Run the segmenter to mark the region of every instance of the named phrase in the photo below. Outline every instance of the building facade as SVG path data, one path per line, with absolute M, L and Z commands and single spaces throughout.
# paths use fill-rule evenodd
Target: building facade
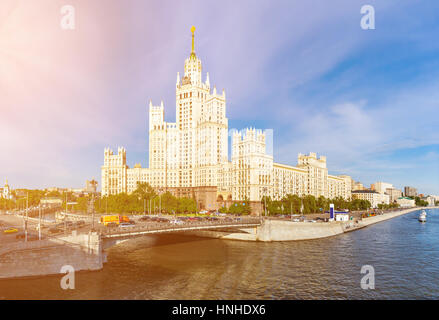
M 389 195 L 385 194 L 378 193 L 377 191 L 373 190 L 354 190 L 356 191 L 352 191 L 352 199 L 368 200 L 371 204 L 372 208 L 377 208 L 379 203 L 380 204 L 389 204 Z
M 408 186 L 405 186 L 404 189 L 404 196 L 407 197 L 416 197 L 418 195 L 417 190 L 416 188 Z
M 402 209 L 403 208 L 408 208 L 415 207 L 415 200 L 407 197 L 399 197 L 396 201 Z
M 381 182 L 377 182 L 373 184 L 373 188 L 371 185 L 371 189 L 383 194 L 386 193 L 386 190 L 394 187 L 393 186 L 391 183 Z
M 402 197 L 402 191 L 398 189 L 391 187 L 393 188 L 387 188 L 385 192 L 388 196 L 389 194 L 389 199 L 390 203 L 395 203 L 398 198 Z
M 12 196 L 11 189 L 8 183 L 8 181 L 6 178 L 5 183 L 5 184 L 3 188 L 0 188 L 0 198 L 8 199 L 12 199 Z
M 101 168 L 103 196 L 125 192 L 130 193 L 135 190 L 139 182 L 146 182 L 160 192 L 168 191 L 177 196 L 195 197 L 200 209 L 215 209 L 221 206 L 221 201 L 245 201 L 259 203 L 264 195 L 277 199 L 281 199 L 288 194 L 323 196 L 330 198 L 341 197 L 347 199 L 351 197 L 353 180 L 348 176 L 329 175 L 326 165 L 326 157 L 311 153 L 307 155 L 299 154 L 297 167 L 275 163 L 271 152 L 267 151 L 268 139 L 266 131 L 250 128 L 230 133 L 231 139 L 231 160 L 228 154 L 228 119 L 226 115 L 226 97 L 224 89 L 219 95 L 215 86 L 211 87 L 209 73 L 203 78 L 201 61 L 195 53 L 194 36 L 195 28 L 192 28 L 192 48 L 189 57 L 185 60 L 183 77 L 178 73 L 175 87 L 176 93 L 176 122 L 166 122 L 164 105 L 163 101 L 155 107 L 150 100 L 149 107 L 149 168 L 142 168 L 139 163 L 130 169 L 127 164 L 126 150 L 120 146 L 116 155 L 107 147 L 104 152 L 104 164 Z

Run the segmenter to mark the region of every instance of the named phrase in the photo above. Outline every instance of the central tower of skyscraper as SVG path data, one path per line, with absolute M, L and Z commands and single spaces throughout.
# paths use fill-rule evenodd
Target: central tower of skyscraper
M 195 52 L 195 27 L 191 27 L 192 45 L 190 56 L 185 60 L 183 78 L 177 73 L 176 94 L 176 109 L 177 127 L 180 131 L 180 185 L 186 187 L 217 186 L 217 177 L 218 165 L 227 161 L 227 135 L 228 121 L 226 117 L 225 91 L 219 96 L 215 87 L 211 93 L 209 74 L 206 75 L 206 81 L 202 81 L 202 64 Z

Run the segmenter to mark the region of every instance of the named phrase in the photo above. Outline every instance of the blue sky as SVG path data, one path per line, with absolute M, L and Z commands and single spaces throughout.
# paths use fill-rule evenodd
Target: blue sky
M 64 31 L 59 29 L 59 8 L 68 2 L 43 0 L 37 4 L 5 0 L 0 5 L 0 141 L 3 147 L 0 159 L 0 179 L 8 178 L 13 187 L 81 186 L 92 177 L 99 179 L 104 147 L 126 146 L 129 166 L 139 162 L 147 166 L 148 99 L 158 105 L 163 98 L 167 121 L 175 121 L 175 81 L 177 72 L 183 73 L 183 64 L 190 51 L 190 25 L 196 25 L 196 51 L 203 63 L 203 72 L 209 72 L 211 84 L 226 90 L 229 127 L 239 129 L 248 126 L 274 130 L 274 161 L 295 165 L 298 153 L 316 152 L 327 156 L 329 173 L 348 174 L 367 185 L 376 181 L 387 181 L 399 187 L 406 185 L 417 187 L 422 193 L 439 194 L 439 1 L 339 1 L 192 1 L 69 1 L 76 9 L 76 30 Z M 365 4 L 374 5 L 376 30 L 360 29 L 361 7 Z

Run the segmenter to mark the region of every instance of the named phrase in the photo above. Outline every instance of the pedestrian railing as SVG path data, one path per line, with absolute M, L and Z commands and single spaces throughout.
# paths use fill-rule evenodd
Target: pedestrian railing
M 110 228 L 101 229 L 99 230 L 102 236 L 119 235 L 129 236 L 131 234 L 137 234 L 140 232 L 151 232 L 158 231 L 156 232 L 175 231 L 183 231 L 187 230 L 213 227 L 218 228 L 225 227 L 231 227 L 254 226 L 260 225 L 261 221 L 259 218 L 250 218 L 246 219 L 243 219 L 239 221 L 208 221 L 210 222 L 202 221 L 195 221 L 185 222 L 182 224 L 173 224 L 168 222 L 158 223 L 153 223 L 147 222 L 140 225 L 136 225 L 131 227 L 123 227 L 125 228 L 116 227 L 112 229 Z

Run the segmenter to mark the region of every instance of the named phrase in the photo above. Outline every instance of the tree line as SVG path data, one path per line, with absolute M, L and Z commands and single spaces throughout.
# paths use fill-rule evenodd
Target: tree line
M 147 183 L 139 183 L 135 191 L 131 194 L 123 193 L 105 196 L 100 198 L 95 198 L 93 204 L 95 212 L 103 214 L 120 213 L 149 214 L 168 213 L 197 213 L 197 206 L 195 200 L 187 197 L 178 198 L 174 196 L 169 192 L 164 193 L 160 195 L 156 193 L 154 189 Z M 77 204 L 73 206 L 73 210 L 81 212 L 87 212 L 90 204 L 91 196 L 87 195 L 76 200 Z

